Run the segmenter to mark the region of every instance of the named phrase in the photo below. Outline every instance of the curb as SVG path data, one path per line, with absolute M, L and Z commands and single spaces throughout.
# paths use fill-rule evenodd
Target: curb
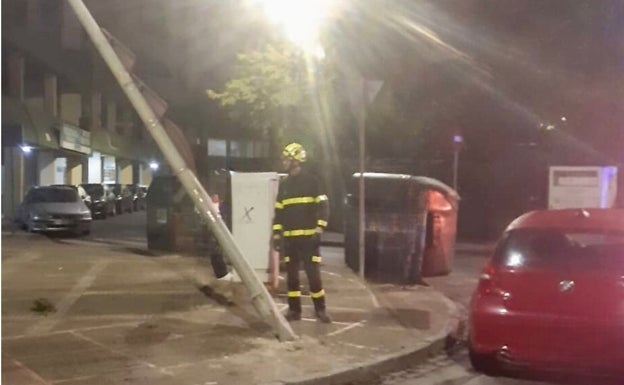
M 448 338 L 458 326 L 460 315 L 459 309 L 455 303 L 442 294 L 436 291 L 447 307 L 449 317 L 442 330 L 432 335 L 416 346 L 411 348 L 404 349 L 400 352 L 388 354 L 363 363 L 345 367 L 320 376 L 312 376 L 292 381 L 281 382 L 280 385 L 339 385 L 349 383 L 355 383 L 367 381 L 387 373 L 404 369 L 424 362 L 445 350 Z

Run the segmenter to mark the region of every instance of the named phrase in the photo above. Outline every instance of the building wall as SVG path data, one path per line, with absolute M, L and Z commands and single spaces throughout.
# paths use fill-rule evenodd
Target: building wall
M 132 163 L 128 162 L 119 162 L 119 165 L 118 182 L 122 184 L 132 184 L 133 182 L 133 168 Z
M 79 126 L 79 123 L 82 112 L 82 98 L 80 94 L 74 93 L 67 93 L 61 95 L 60 100 L 60 117 L 62 121 L 69 123 L 75 126 Z
M 25 192 L 24 177 L 25 160 L 22 151 L 17 147 L 5 147 L 2 152 L 3 159 L 2 166 L 2 213 L 3 219 L 12 219 L 15 215 L 15 210 L 17 206 L 22 200 Z

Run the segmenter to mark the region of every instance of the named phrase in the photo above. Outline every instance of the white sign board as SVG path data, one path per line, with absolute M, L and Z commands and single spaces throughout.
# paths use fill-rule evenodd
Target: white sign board
M 549 172 L 549 193 L 548 208 L 553 209 L 576 208 L 608 208 L 613 207 L 615 200 L 617 189 L 617 167 L 582 167 L 560 166 L 551 166 Z
M 271 248 L 272 223 L 274 214 L 274 208 L 279 182 L 279 175 L 273 171 L 263 173 L 233 173 L 231 178 L 232 200 L 232 233 L 235 240 L 247 260 L 256 271 L 263 282 L 267 282 L 267 272 Z
M 64 123 L 60 128 L 60 147 L 86 154 L 91 154 L 91 141 L 90 132 Z

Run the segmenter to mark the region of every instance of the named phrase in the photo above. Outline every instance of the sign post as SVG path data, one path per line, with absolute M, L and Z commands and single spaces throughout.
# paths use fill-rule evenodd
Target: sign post
M 453 135 L 453 151 L 454 155 L 453 160 L 453 183 L 452 183 L 454 191 L 458 191 L 458 173 L 459 153 L 463 145 L 463 135 L 459 131 L 455 131 Z

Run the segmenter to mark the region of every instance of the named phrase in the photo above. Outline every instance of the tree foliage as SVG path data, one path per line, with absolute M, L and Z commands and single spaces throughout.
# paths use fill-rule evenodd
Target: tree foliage
M 311 60 L 294 46 L 284 43 L 266 44 L 262 49 L 238 54 L 232 77 L 226 83 L 221 91 L 207 90 L 207 95 L 228 111 L 234 121 L 256 132 L 269 135 L 274 145 L 290 140 L 297 140 L 311 143 L 318 143 L 322 122 L 327 120 L 329 101 L 333 96 L 332 83 L 335 78 L 335 72 L 331 70 L 332 66 L 326 61 Z

